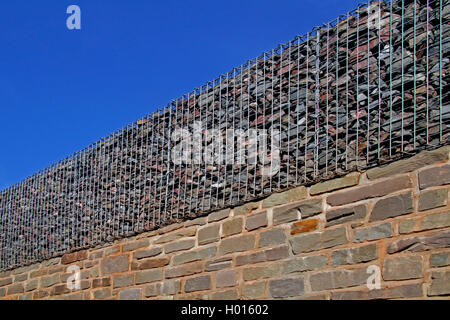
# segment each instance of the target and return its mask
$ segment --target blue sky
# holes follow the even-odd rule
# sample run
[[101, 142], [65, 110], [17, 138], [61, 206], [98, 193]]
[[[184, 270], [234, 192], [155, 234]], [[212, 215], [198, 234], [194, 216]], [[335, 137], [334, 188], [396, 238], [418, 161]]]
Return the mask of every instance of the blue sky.
[[[355, 8], [360, 1], [350, 0], [304, 0], [288, 1], [244, 0], [210, 1], [96, 0], [40, 0], [36, 1], [3, 1], [0, 7], [0, 40], [2, 44], [0, 51], [0, 133], [1, 137], [0, 166], [0, 190], [83, 148], [102, 137], [165, 105], [170, 101], [211, 80], [282, 42], [288, 41]], [[81, 30], [68, 30], [66, 26], [67, 7], [74, 4], [81, 8]]]

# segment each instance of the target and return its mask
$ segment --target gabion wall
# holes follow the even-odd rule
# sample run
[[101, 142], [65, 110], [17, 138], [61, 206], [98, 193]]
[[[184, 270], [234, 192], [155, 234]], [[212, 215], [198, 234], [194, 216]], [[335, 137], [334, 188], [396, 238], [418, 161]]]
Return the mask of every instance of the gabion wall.
[[448, 143], [450, 111], [448, 92], [449, 87], [450, 9], [449, 0], [391, 1], [365, 4], [329, 23], [261, 55], [200, 88], [173, 101], [166, 107], [124, 128], [0, 193], [0, 269], [8, 269], [50, 258], [57, 255], [159, 227], [177, 221], [258, 198], [276, 191], [321, 180], [407, 156], [420, 150], [434, 148]]

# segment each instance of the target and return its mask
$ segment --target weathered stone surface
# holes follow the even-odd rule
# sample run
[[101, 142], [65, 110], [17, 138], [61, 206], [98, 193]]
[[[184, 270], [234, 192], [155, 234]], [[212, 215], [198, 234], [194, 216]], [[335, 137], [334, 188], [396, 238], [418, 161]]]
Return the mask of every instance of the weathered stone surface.
[[181, 285], [180, 280], [170, 280], [159, 283], [152, 284], [145, 287], [144, 295], [148, 298], [149, 297], [151, 297], [173, 295], [177, 294], [181, 292]]
[[207, 217], [199, 217], [201, 218], [192, 219], [194, 220], [189, 220], [185, 222], [185, 227], [194, 226], [202, 226], [206, 224], [207, 222]]
[[201, 245], [207, 244], [218, 241], [220, 238], [219, 230], [221, 225], [217, 224], [213, 224], [215, 225], [210, 225], [199, 229], [198, 234], [198, 244]]
[[34, 291], [33, 294], [33, 299], [35, 300], [42, 299], [49, 296], [49, 292], [48, 292], [44, 290], [37, 290], [39, 291]]
[[0, 288], [0, 297], [4, 297], [6, 294], [6, 288]]
[[162, 253], [162, 248], [156, 247], [157, 248], [152, 248], [150, 249], [137, 251], [133, 254], [133, 258], [136, 259], [140, 259], [152, 257], [156, 256]]
[[112, 255], [119, 252], [120, 251], [120, 247], [118, 246], [115, 246], [107, 248], [106, 247], [104, 255], [107, 256]]
[[81, 251], [75, 252], [74, 253], [64, 254], [61, 259], [61, 263], [64, 264], [69, 264], [74, 262], [83, 260], [87, 259], [87, 253], [89, 253], [85, 250]]
[[208, 222], [213, 222], [222, 220], [228, 217], [229, 217], [231, 211], [228, 207], [228, 209], [225, 209], [211, 213], [208, 217]]
[[235, 286], [237, 282], [237, 271], [235, 270], [223, 270], [225, 271], [221, 271], [217, 272], [216, 277], [216, 286], [217, 288], [230, 287]]
[[316, 230], [318, 227], [319, 220], [317, 219], [310, 219], [308, 220], [304, 220], [297, 222], [293, 223], [290, 234], [293, 235], [307, 232]]
[[245, 251], [252, 249], [255, 247], [255, 235], [244, 235], [236, 237], [223, 239], [219, 246], [219, 255], [224, 255], [229, 253]]
[[383, 269], [383, 280], [403, 280], [419, 278], [423, 277], [423, 258], [420, 256], [407, 256], [405, 257], [386, 258], [384, 262]]
[[288, 274], [288, 273], [308, 271], [320, 269], [327, 265], [329, 259], [325, 256], [320, 255], [316, 256], [311, 256], [294, 258], [289, 260], [282, 263], [282, 270], [283, 274]]
[[326, 271], [313, 274], [310, 277], [310, 283], [312, 291], [318, 291], [349, 287], [365, 284], [369, 275], [365, 272], [367, 268], [362, 268], [347, 270], [340, 270]]
[[204, 276], [201, 276], [193, 278], [186, 280], [184, 287], [184, 291], [187, 292], [193, 292], [198, 291], [207, 290], [211, 289], [211, 277], [208, 275]]
[[173, 257], [173, 265], [177, 265], [205, 259], [211, 258], [215, 256], [217, 250], [215, 246], [211, 246], [213, 247], [209, 247], [198, 250], [192, 251], [187, 252], [179, 254]]
[[164, 246], [164, 251], [166, 254], [179, 251], [187, 250], [192, 248], [195, 246], [196, 240], [194, 239], [189, 239], [185, 240], [181, 240], [170, 243]]
[[37, 279], [33, 279], [26, 282], [25, 281], [24, 288], [26, 292], [32, 291], [38, 288], [38, 281]]
[[108, 287], [111, 285], [111, 278], [109, 277], [103, 277], [105, 278], [100, 278], [92, 280], [92, 286], [93, 288]]
[[238, 291], [235, 289], [230, 289], [232, 290], [221, 291], [215, 292], [209, 295], [210, 299], [213, 300], [237, 300], [239, 296]]
[[244, 281], [251, 281], [266, 278], [272, 278], [281, 275], [281, 271], [280, 264], [278, 263], [274, 263], [269, 265], [264, 266], [250, 267], [244, 269], [243, 272], [243, 277]]
[[140, 300], [142, 295], [142, 289], [140, 288], [133, 288], [131, 289], [125, 289], [120, 291], [119, 294], [119, 300]]
[[59, 285], [53, 286], [51, 290], [51, 296], [60, 295], [65, 294], [70, 292], [70, 290], [68, 289], [66, 284], [61, 284]]
[[405, 234], [409, 233], [413, 231], [416, 225], [417, 221], [414, 219], [407, 219], [405, 220], [400, 222], [399, 225], [399, 233], [401, 234]]
[[414, 298], [423, 296], [422, 289], [422, 284], [408, 284], [394, 287], [385, 288], [369, 290], [368, 289], [360, 290], [343, 291], [337, 292], [335, 291], [331, 292], [331, 300], [360, 300], [383, 299], [408, 298]]
[[17, 298], [20, 300], [32, 300], [32, 294], [30, 293], [22, 295], [21, 295]]
[[430, 151], [424, 151], [410, 158], [402, 160], [399, 160], [391, 164], [384, 166], [378, 167], [371, 169], [366, 172], [368, 178], [372, 180], [385, 177], [390, 177], [394, 175], [399, 174], [411, 172], [432, 164], [443, 161], [448, 160], [449, 156], [449, 147], [448, 146]]
[[163, 267], [169, 264], [170, 260], [166, 257], [161, 257], [163, 258], [154, 258], [143, 260], [142, 260], [137, 264], [136, 268], [132, 268], [135, 270], [143, 270]]
[[153, 270], [137, 272], [135, 276], [135, 281], [136, 285], [158, 281], [162, 280], [163, 278], [163, 270], [161, 269], [155, 269]]
[[276, 229], [271, 229], [260, 233], [260, 236], [258, 246], [259, 248], [269, 246], [273, 246], [283, 244], [287, 241], [285, 230], [280, 228], [274, 228]]
[[408, 189], [412, 187], [412, 184], [409, 176], [405, 175], [406, 176], [401, 176], [384, 181], [372, 184], [356, 187], [351, 189], [351, 190], [334, 193], [327, 197], [327, 202], [332, 206], [338, 206], [347, 204], [363, 200], [377, 197], [381, 197], [394, 192], [405, 189]]
[[393, 227], [391, 223], [387, 222], [388, 223], [383, 223], [378, 225], [366, 228], [363, 228], [355, 231], [354, 238], [354, 242], [360, 242], [376, 240], [384, 238], [388, 238], [393, 236]]
[[148, 247], [150, 243], [148, 239], [144, 239], [144, 240], [137, 241], [124, 244], [122, 247], [122, 252], [134, 251], [135, 250], [142, 248]]
[[113, 288], [127, 287], [133, 285], [134, 281], [134, 277], [133, 274], [124, 274], [120, 275], [114, 276], [113, 281]]
[[12, 277], [8, 277], [10, 278], [0, 279], [0, 287], [8, 285], [12, 283], [13, 283], [13, 279]]
[[289, 205], [273, 208], [273, 225], [277, 225], [290, 222], [299, 220], [300, 218], [300, 212], [297, 204], [291, 204]]
[[360, 220], [365, 218], [367, 214], [367, 209], [366, 205], [358, 205], [358, 206], [342, 208], [329, 211], [326, 213], [327, 227], [351, 221]]
[[413, 212], [413, 199], [412, 195], [409, 191], [408, 193], [406, 193], [381, 199], [375, 203], [374, 207], [371, 212], [369, 222], [383, 220], [401, 215], [408, 214]]
[[177, 240], [184, 237], [191, 237], [196, 235], [196, 229], [194, 228], [184, 228], [186, 229], [182, 229], [175, 232], [170, 233], [166, 235], [162, 236], [153, 242], [155, 244], [162, 244], [173, 241]]
[[227, 221], [222, 224], [222, 237], [226, 237], [237, 234], [242, 232], [243, 228], [243, 220], [240, 216], [231, 220]]
[[203, 262], [199, 261], [200, 262], [196, 262], [175, 267], [169, 267], [165, 269], [165, 278], [168, 279], [181, 277], [191, 275], [202, 272], [203, 270]]
[[33, 264], [33, 265], [21, 267], [18, 268], [13, 270], [12, 273], [14, 275], [15, 275], [32, 271], [38, 269], [40, 266], [40, 264]]
[[243, 215], [247, 214], [256, 209], [259, 207], [259, 202], [250, 202], [240, 206], [236, 207], [232, 210], [234, 210], [234, 216]]
[[242, 292], [242, 297], [243, 299], [252, 300], [261, 299], [265, 297], [265, 291], [266, 283], [267, 282], [263, 281], [261, 282], [257, 282], [249, 284], [245, 284], [243, 287]]
[[446, 248], [450, 247], [450, 230], [447, 230], [434, 233], [430, 235], [424, 236], [415, 236], [395, 241], [390, 244], [387, 249], [387, 253], [391, 254], [404, 251], [408, 251], [415, 252], [422, 251], [439, 248]]
[[274, 213], [278, 213], [276, 214], [280, 216], [277, 218], [280, 223], [286, 222], [286, 220], [290, 220], [292, 216], [295, 217], [295, 221], [298, 218], [304, 219], [319, 214], [323, 212], [323, 198], [318, 198], [316, 199], [307, 200], [298, 202], [280, 207], [274, 208]]
[[307, 197], [307, 190], [305, 187], [301, 186], [287, 191], [270, 195], [269, 197], [263, 200], [262, 207], [265, 208], [276, 206], [281, 204], [285, 204], [291, 202], [304, 199]]
[[446, 266], [450, 265], [450, 252], [446, 252], [442, 253], [436, 253], [431, 255], [430, 260], [430, 266], [433, 267], [439, 267]]
[[40, 278], [40, 288], [46, 288], [58, 283], [59, 283], [60, 279], [60, 275], [59, 274], [55, 274], [53, 275]]
[[419, 231], [433, 229], [442, 228], [450, 226], [450, 212], [445, 213], [435, 214], [434, 214], [426, 216], [423, 220], [421, 225], [418, 229]]
[[326, 230], [323, 232], [318, 232], [310, 234], [305, 234], [292, 238], [290, 241], [294, 254], [298, 254], [326, 248], [330, 248], [339, 245], [344, 244], [348, 242], [347, 236], [345, 228], [339, 228], [337, 229]]
[[111, 295], [111, 291], [112, 290], [104, 288], [106, 289], [102, 289], [94, 290], [92, 293], [93, 300], [94, 299], [106, 299], [110, 297]]
[[207, 261], [205, 264], [205, 271], [215, 271], [224, 269], [229, 268], [232, 266], [233, 262], [231, 257], [224, 257], [226, 258], [221, 258], [210, 261]]
[[289, 257], [289, 250], [288, 246], [283, 246], [279, 247], [271, 248], [265, 250], [254, 253], [242, 255], [236, 257], [236, 266], [238, 266], [266, 261], [271, 261], [283, 259]]
[[330, 180], [318, 183], [310, 187], [310, 194], [315, 195], [329, 192], [349, 187], [357, 185], [359, 183], [360, 173], [352, 173], [343, 177]]
[[364, 246], [334, 251], [332, 255], [332, 262], [334, 266], [349, 264], [353, 264], [362, 263], [374, 260], [378, 257], [378, 248], [376, 244], [372, 244]]
[[303, 277], [294, 277], [296, 278], [278, 279], [269, 281], [269, 291], [272, 298], [283, 298], [301, 296], [303, 295], [305, 290], [304, 287], [304, 281]]
[[12, 295], [25, 292], [24, 291], [24, 288], [23, 283], [16, 283], [7, 287], [7, 295]]
[[431, 285], [429, 289], [428, 295], [433, 296], [445, 295], [449, 295], [450, 293], [450, 271], [446, 270], [447, 271], [433, 271], [431, 275]]
[[444, 206], [447, 204], [448, 193], [448, 189], [439, 189], [435, 190], [429, 190], [423, 191], [420, 193], [418, 206], [420, 212], [421, 211], [422, 211]]
[[429, 187], [436, 186], [445, 185], [450, 183], [450, 165], [448, 164], [442, 166], [429, 168], [430, 169], [420, 170], [418, 176], [420, 189], [424, 189]]
[[268, 212], [264, 211], [263, 212], [257, 213], [247, 217], [246, 220], [246, 230], [251, 231], [257, 229], [261, 227], [264, 227], [268, 225], [267, 213]]
[[160, 294], [163, 295], [173, 295], [177, 294], [181, 292], [181, 284], [180, 280], [168, 280], [170, 281], [165, 281], [160, 284], [159, 283], [160, 289]]
[[128, 255], [118, 255], [120, 256], [105, 257], [101, 262], [101, 266], [102, 274], [106, 275], [109, 274], [127, 271], [129, 269], [129, 265], [128, 260], [129, 259]]

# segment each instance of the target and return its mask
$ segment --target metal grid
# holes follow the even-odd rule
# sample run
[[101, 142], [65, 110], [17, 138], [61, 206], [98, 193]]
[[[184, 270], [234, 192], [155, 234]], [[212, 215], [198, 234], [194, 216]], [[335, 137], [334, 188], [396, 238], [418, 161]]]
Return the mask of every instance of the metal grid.
[[[450, 9], [448, 0], [414, 0], [410, 1], [372, 1], [328, 23], [271, 50], [172, 102], [166, 107], [137, 121], [0, 193], [0, 269], [9, 269], [159, 227], [163, 225], [255, 199], [276, 191], [321, 180], [403, 157], [423, 149], [435, 148], [448, 143], [450, 111], [448, 92], [449, 83]], [[183, 155], [189, 147], [191, 154]]]

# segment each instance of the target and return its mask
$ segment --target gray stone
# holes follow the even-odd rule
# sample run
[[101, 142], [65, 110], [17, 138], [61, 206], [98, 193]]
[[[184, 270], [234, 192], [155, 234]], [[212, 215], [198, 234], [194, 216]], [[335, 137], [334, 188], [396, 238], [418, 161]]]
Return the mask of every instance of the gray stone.
[[258, 245], [261, 249], [261, 247], [272, 246], [283, 244], [287, 241], [285, 230], [283, 229], [277, 228], [279, 229], [271, 229], [267, 231], [261, 232]]
[[349, 270], [342, 270], [326, 271], [317, 273], [310, 276], [310, 283], [312, 291], [318, 291], [349, 287], [365, 284], [369, 275], [366, 273], [367, 268], [366, 267], [362, 268]]
[[413, 198], [411, 192], [406, 193], [382, 199], [376, 202], [370, 216], [369, 222], [383, 220], [406, 214], [413, 213]]
[[421, 192], [420, 196], [419, 197], [419, 204], [418, 202], [419, 211], [422, 211], [444, 206], [447, 204], [448, 193], [448, 189], [439, 189], [437, 190], [429, 190]]
[[278, 279], [269, 281], [269, 291], [272, 298], [283, 298], [301, 296], [303, 295], [305, 290], [304, 285], [304, 281], [303, 277], [295, 277], [297, 278]]
[[125, 289], [120, 291], [119, 294], [119, 300], [141, 300], [142, 290], [141, 288], [135, 288], [131, 289]]
[[378, 257], [378, 248], [376, 244], [371, 244], [369, 245], [363, 246], [355, 248], [346, 249], [334, 251], [332, 255], [332, 262], [334, 266], [349, 264], [353, 264], [362, 263], [374, 260]]
[[308, 234], [300, 235], [292, 238], [290, 241], [294, 254], [298, 254], [306, 252], [309, 252], [321, 249], [330, 248], [339, 245], [344, 244], [348, 242], [347, 236], [345, 228], [339, 228], [337, 229], [326, 230], [320, 233], [319, 232]]
[[301, 186], [281, 193], [277, 193], [273, 194], [264, 200], [262, 204], [263, 208], [271, 207], [279, 205], [288, 203], [294, 201], [305, 199], [307, 196], [307, 191], [305, 187]]
[[128, 271], [129, 267], [128, 255], [118, 255], [120, 256], [105, 257], [101, 262], [101, 267], [102, 273], [103, 275], [122, 272]]
[[440, 167], [434, 167], [420, 171], [418, 175], [419, 181], [420, 189], [424, 189], [429, 187], [436, 186], [445, 185], [450, 183], [450, 165], [446, 164], [448, 165], [438, 166]]
[[447, 271], [433, 271], [431, 275], [431, 285], [429, 289], [428, 295], [431, 296], [449, 295], [450, 293], [450, 271], [446, 270]]
[[389, 258], [385, 259], [383, 267], [383, 280], [403, 280], [419, 278], [423, 277], [423, 260], [421, 256], [408, 256], [404, 257]]
[[399, 160], [391, 164], [384, 166], [377, 167], [369, 170], [366, 173], [368, 178], [372, 180], [385, 177], [390, 177], [394, 175], [404, 173], [411, 172], [432, 164], [447, 160], [449, 159], [449, 154], [450, 148], [447, 146], [431, 151], [424, 151], [410, 158], [402, 160]]
[[283, 262], [282, 267], [283, 273], [290, 274], [288, 273], [308, 271], [320, 269], [327, 265], [329, 259], [325, 256], [317, 255], [319, 256], [314, 256], [302, 257], [291, 259], [287, 261]]
[[436, 253], [431, 255], [430, 260], [430, 265], [433, 267], [441, 267], [450, 265], [450, 254], [449, 252], [446, 252], [442, 253]]
[[407, 251], [415, 252], [422, 251], [439, 248], [446, 248], [450, 247], [450, 230], [445, 230], [425, 236], [415, 236], [398, 240], [393, 242], [387, 247], [387, 251], [390, 255], [398, 252]]
[[380, 224], [375, 226], [361, 229], [355, 231], [354, 238], [354, 242], [360, 242], [376, 240], [386, 238], [392, 237], [393, 235], [393, 228], [391, 223], [387, 221], [387, 223]]
[[354, 207], [342, 208], [334, 210], [328, 211], [326, 215], [327, 223], [326, 227], [357, 220], [364, 219], [367, 214], [367, 207], [364, 205], [359, 205]]
[[184, 288], [185, 292], [191, 292], [198, 291], [207, 290], [211, 289], [211, 279], [209, 275], [205, 276], [201, 276], [193, 278], [186, 280]]
[[246, 218], [246, 230], [251, 231], [257, 229], [261, 227], [264, 227], [268, 225], [267, 212], [265, 211], [263, 212], [254, 214]]

